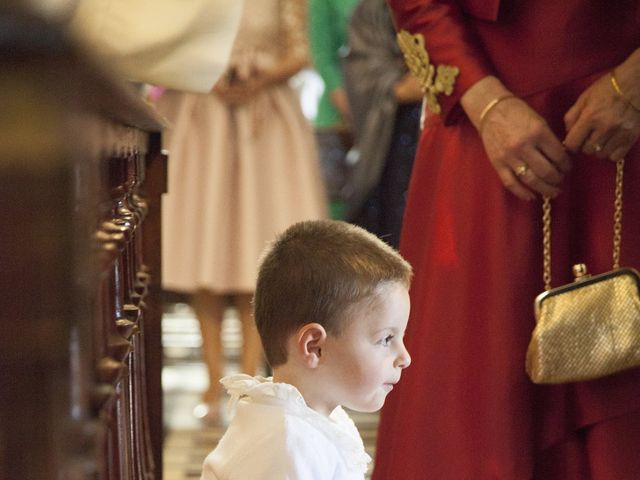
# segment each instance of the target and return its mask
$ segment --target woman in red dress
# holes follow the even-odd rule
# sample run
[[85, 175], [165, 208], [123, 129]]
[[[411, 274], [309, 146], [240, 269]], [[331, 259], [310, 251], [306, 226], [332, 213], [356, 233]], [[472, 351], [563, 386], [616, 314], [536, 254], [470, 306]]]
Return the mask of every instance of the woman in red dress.
[[[445, 480], [640, 480], [640, 368], [596, 380], [552, 386], [533, 385], [524, 372], [525, 354], [534, 325], [533, 298], [545, 288], [542, 279], [542, 194], [553, 198], [552, 286], [571, 282], [571, 265], [585, 262], [592, 274], [611, 270], [615, 159], [626, 157], [621, 265], [640, 268], [640, 28], [640, 1], [536, 0], [389, 0], [398, 29], [415, 40], [420, 33], [432, 64], [459, 68], [450, 96], [436, 87], [427, 95], [430, 111], [426, 117], [410, 187], [400, 250], [417, 272], [412, 288], [412, 312], [405, 340], [414, 361], [382, 410], [374, 479]], [[420, 58], [420, 42], [404, 53]]]

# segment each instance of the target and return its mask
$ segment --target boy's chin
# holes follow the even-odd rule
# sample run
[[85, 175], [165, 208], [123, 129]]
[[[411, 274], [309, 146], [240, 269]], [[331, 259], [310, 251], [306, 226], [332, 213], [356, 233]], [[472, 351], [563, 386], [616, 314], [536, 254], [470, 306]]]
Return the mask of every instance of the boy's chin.
[[344, 406], [350, 410], [355, 411], [361, 413], [374, 413], [379, 411], [383, 407], [386, 397], [381, 400], [376, 402], [369, 403], [371, 404], [352, 406], [346, 405]]

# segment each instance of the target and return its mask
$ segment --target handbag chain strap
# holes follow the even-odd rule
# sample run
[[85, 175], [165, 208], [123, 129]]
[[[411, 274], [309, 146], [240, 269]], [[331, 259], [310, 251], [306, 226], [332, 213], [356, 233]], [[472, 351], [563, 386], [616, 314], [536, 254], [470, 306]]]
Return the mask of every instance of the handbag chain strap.
[[[613, 269], [619, 268], [620, 264], [620, 255], [622, 224], [622, 204], [624, 159], [621, 159], [616, 162], [616, 176], [615, 191], [614, 214], [613, 243]], [[543, 198], [543, 279], [546, 292], [551, 289], [551, 202], [549, 197], [545, 196]]]

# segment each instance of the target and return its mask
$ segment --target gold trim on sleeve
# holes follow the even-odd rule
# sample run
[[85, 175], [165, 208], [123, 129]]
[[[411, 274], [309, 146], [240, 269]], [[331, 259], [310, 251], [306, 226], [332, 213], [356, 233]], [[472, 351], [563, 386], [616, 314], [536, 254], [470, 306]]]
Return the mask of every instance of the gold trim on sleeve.
[[424, 38], [422, 34], [412, 34], [405, 30], [401, 30], [397, 35], [397, 41], [404, 55], [405, 61], [413, 75], [417, 78], [424, 93], [427, 106], [432, 113], [437, 114], [441, 113], [441, 108], [437, 98], [438, 95], [443, 93], [448, 96], [452, 93], [456, 78], [459, 73], [459, 68], [454, 66], [442, 65], [435, 66], [430, 63], [429, 56], [425, 48]]

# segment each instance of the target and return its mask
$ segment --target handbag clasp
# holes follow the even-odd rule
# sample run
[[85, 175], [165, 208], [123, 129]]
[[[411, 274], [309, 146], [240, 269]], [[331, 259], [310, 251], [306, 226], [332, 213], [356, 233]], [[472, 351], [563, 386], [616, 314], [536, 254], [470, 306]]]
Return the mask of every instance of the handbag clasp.
[[588, 272], [586, 264], [580, 263], [579, 264], [575, 264], [572, 268], [573, 273], [575, 277], [575, 282], [577, 282], [585, 280], [592, 276], [590, 275], [592, 274], [588, 274]]

